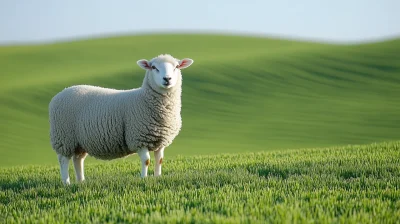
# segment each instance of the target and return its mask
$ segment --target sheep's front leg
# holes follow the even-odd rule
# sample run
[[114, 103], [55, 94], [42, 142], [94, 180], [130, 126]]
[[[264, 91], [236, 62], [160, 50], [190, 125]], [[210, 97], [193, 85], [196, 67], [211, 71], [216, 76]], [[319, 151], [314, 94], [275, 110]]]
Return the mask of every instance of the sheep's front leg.
[[150, 163], [150, 156], [149, 152], [147, 148], [143, 148], [143, 149], [138, 150], [138, 154], [141, 160], [142, 166], [141, 177], [147, 177], [148, 169], [148, 167]]
[[163, 160], [164, 154], [164, 147], [156, 151], [154, 151], [155, 161], [155, 172], [154, 176], [161, 176], [161, 165]]
[[68, 185], [70, 184], [69, 171], [68, 172], [70, 157], [67, 157], [60, 154], [58, 154], [58, 159], [60, 166], [60, 168], [61, 178], [64, 185]]
[[75, 172], [76, 174], [76, 178], [78, 182], [81, 182], [85, 180], [84, 173], [84, 159], [86, 158], [87, 154], [88, 153], [80, 153], [82, 154], [77, 154], [73, 156], [73, 160]]

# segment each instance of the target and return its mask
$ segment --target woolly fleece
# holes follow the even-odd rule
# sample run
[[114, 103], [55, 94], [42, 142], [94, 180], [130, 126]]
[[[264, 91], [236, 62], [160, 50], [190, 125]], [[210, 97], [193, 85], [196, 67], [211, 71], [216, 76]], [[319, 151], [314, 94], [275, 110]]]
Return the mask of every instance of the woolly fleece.
[[[146, 71], [142, 86], [138, 89], [120, 90], [84, 85], [73, 86], [65, 89], [52, 98], [49, 106], [50, 128], [50, 136], [53, 149], [59, 154], [69, 157], [75, 155], [87, 153], [96, 158], [107, 160], [124, 157], [137, 152], [140, 148], [146, 148], [151, 152], [170, 145], [181, 129], [181, 94], [182, 76], [179, 70], [176, 86], [165, 92], [158, 89], [150, 75], [150, 71]], [[169, 55], [161, 55], [149, 61], [161, 61], [173, 63], [178, 63], [176, 59]]]

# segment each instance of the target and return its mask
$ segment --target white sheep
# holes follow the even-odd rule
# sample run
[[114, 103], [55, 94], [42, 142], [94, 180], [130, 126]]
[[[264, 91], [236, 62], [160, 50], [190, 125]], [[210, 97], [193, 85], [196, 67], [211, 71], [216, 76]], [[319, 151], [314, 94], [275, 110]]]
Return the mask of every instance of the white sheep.
[[119, 158], [138, 153], [142, 164], [141, 177], [146, 177], [150, 160], [149, 151], [154, 151], [155, 161], [155, 176], [161, 176], [161, 166], [165, 147], [170, 145], [181, 129], [181, 88], [182, 80], [181, 69], [187, 68], [193, 63], [192, 59], [187, 58], [180, 60], [174, 58], [170, 55], [160, 55], [149, 61], [143, 59], [136, 62], [146, 73], [141, 88], [126, 90], [120, 90], [84, 85], [73, 86], [65, 89], [53, 97], [49, 105], [50, 131], [50, 136], [52, 147], [57, 154], [60, 167], [61, 177], [64, 184], [70, 184], [68, 171], [69, 161], [72, 157], [76, 174], [77, 181], [84, 181], [84, 160], [87, 154], [99, 159], [109, 160]]

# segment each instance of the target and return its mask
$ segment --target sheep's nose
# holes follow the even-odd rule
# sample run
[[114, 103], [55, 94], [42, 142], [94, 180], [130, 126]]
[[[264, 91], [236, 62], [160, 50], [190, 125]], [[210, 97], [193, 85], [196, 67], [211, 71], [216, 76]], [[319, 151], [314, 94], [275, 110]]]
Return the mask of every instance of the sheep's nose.
[[163, 77], [163, 79], [167, 82], [171, 80], [171, 77]]

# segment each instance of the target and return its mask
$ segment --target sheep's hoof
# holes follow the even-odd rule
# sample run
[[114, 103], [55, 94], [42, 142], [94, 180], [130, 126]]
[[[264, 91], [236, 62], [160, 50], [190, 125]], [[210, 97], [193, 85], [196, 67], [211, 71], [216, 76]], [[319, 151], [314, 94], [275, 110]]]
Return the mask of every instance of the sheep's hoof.
[[70, 185], [70, 181], [63, 181], [63, 185], [65, 186], [69, 186]]

